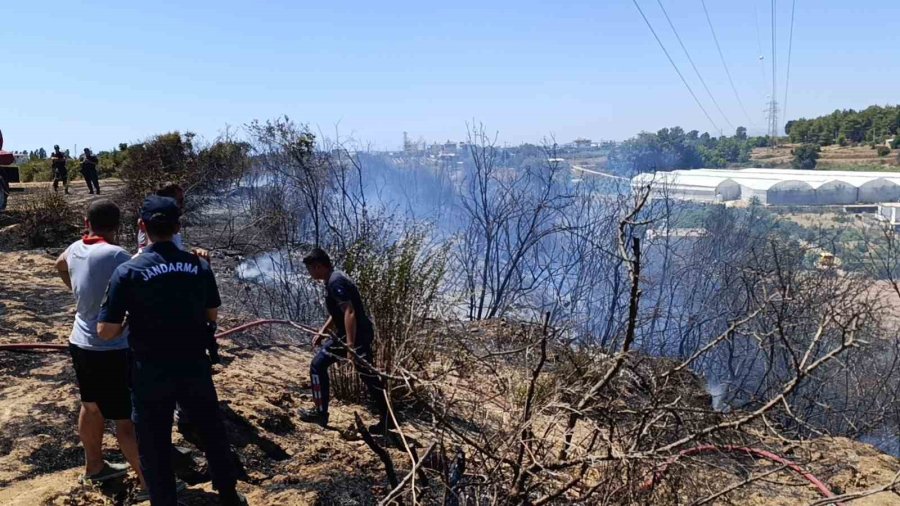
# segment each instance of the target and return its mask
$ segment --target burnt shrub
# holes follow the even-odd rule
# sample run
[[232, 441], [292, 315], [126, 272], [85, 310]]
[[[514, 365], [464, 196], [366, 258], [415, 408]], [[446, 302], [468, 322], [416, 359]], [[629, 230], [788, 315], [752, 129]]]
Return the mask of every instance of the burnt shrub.
[[61, 246], [67, 244], [80, 233], [79, 216], [62, 194], [49, 191], [43, 191], [27, 198], [18, 212], [20, 226], [18, 230], [24, 243], [30, 248]]

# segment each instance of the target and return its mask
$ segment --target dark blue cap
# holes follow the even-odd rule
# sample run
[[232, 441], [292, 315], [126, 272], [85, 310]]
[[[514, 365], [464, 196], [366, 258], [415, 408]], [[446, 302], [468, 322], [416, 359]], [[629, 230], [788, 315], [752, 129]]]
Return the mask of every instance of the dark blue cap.
[[152, 195], [145, 198], [141, 210], [141, 218], [144, 222], [165, 223], [177, 223], [181, 212], [175, 199], [156, 195]]

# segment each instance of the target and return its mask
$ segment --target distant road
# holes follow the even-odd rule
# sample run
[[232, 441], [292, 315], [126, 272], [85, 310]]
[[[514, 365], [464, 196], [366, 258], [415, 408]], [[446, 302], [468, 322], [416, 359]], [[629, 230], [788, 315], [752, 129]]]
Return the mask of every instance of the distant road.
[[583, 173], [588, 173], [593, 175], [627, 181], [630, 181], [630, 179], [625, 177], [618, 176], [594, 170], [584, 168], [580, 166], [575, 165], [571, 165], [573, 171], [579, 171]]

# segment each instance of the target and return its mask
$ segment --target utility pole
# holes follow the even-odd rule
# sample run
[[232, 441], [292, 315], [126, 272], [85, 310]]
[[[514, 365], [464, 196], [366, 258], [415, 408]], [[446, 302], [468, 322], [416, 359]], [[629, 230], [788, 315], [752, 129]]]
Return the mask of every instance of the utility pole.
[[767, 111], [768, 129], [768, 134], [770, 137], [771, 146], [769, 148], [774, 149], [777, 143], [778, 134], [778, 105], [773, 95], [768, 105]]

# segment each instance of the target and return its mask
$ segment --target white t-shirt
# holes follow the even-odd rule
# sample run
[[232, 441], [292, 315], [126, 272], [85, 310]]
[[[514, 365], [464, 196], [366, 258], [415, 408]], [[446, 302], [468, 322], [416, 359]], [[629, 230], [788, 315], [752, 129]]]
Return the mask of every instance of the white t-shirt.
[[117, 267], [131, 258], [127, 251], [118, 246], [112, 245], [98, 238], [87, 239], [83, 239], [71, 244], [64, 253], [68, 267], [69, 275], [76, 300], [76, 315], [69, 341], [80, 348], [91, 350], [115, 350], [128, 348], [127, 331], [120, 337], [110, 341], [101, 340], [96, 332], [100, 307], [103, 301], [110, 278]]
[[[148, 237], [142, 230], [138, 229], [138, 249], [137, 254], [140, 254], [143, 250], [150, 242]], [[183, 242], [182, 237], [180, 232], [173, 235], [172, 242], [180, 249], [186, 252]]]

